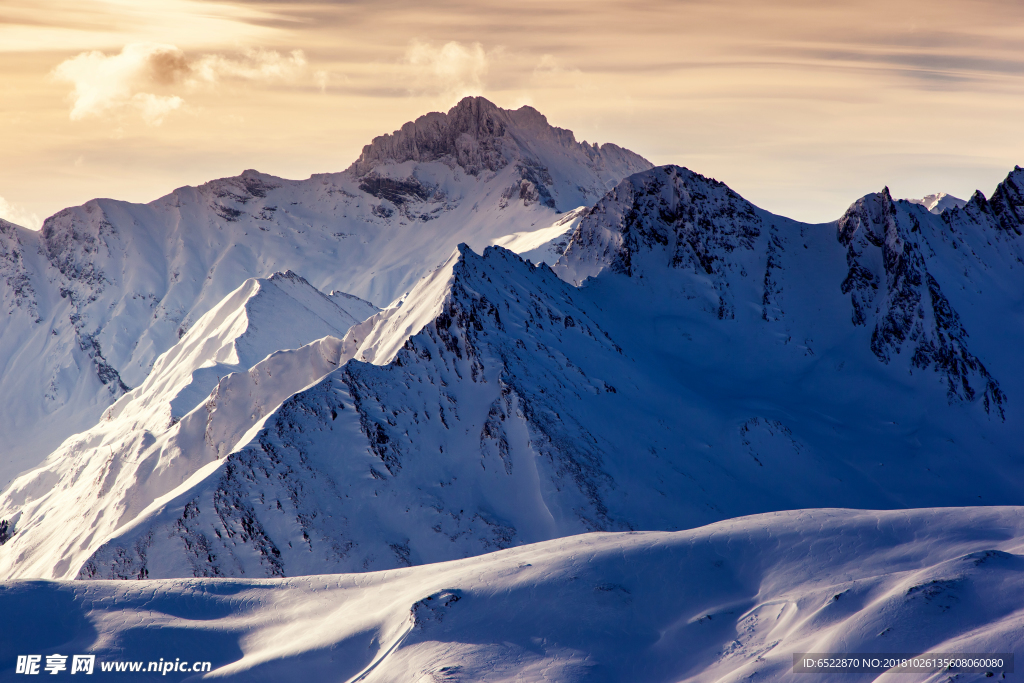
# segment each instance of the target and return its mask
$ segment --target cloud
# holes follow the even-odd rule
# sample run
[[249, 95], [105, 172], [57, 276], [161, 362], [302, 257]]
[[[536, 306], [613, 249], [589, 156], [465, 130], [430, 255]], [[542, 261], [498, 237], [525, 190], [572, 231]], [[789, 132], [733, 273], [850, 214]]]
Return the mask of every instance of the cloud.
[[152, 43], [133, 43], [125, 46], [119, 54], [107, 55], [99, 51], [84, 52], [59, 64], [52, 74], [56, 80], [73, 84], [71, 118], [75, 120], [136, 111], [148, 125], [160, 125], [168, 114], [185, 106], [185, 101], [180, 93], [228, 80], [271, 82], [298, 77], [306, 68], [306, 61], [301, 49], [286, 55], [270, 50], [247, 50], [238, 58], [215, 54], [209, 54], [191, 58], [175, 45]]
[[314, 81], [315, 83], [322, 93], [326, 92], [330, 79], [331, 74], [328, 72], [323, 70], [319, 70], [314, 73]]
[[293, 50], [287, 57], [273, 50], [258, 49], [245, 51], [242, 59], [235, 59], [219, 55], [204, 55], [190, 64], [192, 83], [202, 82], [212, 83], [231, 78], [250, 81], [267, 81], [284, 80], [297, 77], [303, 72], [307, 64], [303, 52], [299, 50]]
[[415, 84], [412, 90], [425, 90], [448, 97], [459, 98], [466, 96], [483, 94], [490, 60], [480, 43], [474, 43], [467, 45], [454, 41], [449, 42], [439, 47], [432, 44], [413, 39], [406, 52], [405, 62], [414, 67]]
[[6, 199], [0, 196], [0, 218], [12, 223], [34, 230], [40, 230], [42, 222], [37, 214], [28, 212], [23, 208], [17, 205], [9, 203]]
[[167, 113], [181, 106], [182, 98], [171, 95], [158, 95], [142, 91], [151, 84], [160, 85], [172, 83], [180, 78], [181, 73], [188, 70], [184, 54], [173, 45], [149, 44], [127, 44], [119, 55], [108, 56], [98, 51], [85, 52], [63, 62], [53, 72], [55, 79], [73, 84], [71, 119], [78, 120], [131, 108], [138, 109], [149, 124], [158, 125]]

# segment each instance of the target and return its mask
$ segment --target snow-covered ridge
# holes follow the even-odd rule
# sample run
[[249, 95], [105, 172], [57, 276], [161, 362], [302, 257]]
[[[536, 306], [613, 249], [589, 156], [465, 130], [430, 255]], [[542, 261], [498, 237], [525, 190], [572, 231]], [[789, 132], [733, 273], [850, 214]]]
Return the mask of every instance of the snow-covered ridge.
[[[761, 211], [721, 183], [670, 165], [627, 177], [581, 218], [556, 269], [533, 265], [497, 246], [478, 255], [465, 244], [391, 306], [349, 330], [341, 343], [328, 339], [286, 356], [324, 373], [276, 385], [273, 404], [248, 397], [263, 375], [241, 380], [242, 399], [220, 413], [219, 439], [199, 468], [123, 505], [116, 527], [73, 541], [15, 494], [4, 497], [0, 509], [17, 534], [0, 549], [15, 575], [115, 578], [299, 574], [371, 570], [457, 558], [592, 530], [679, 529], [750, 513], [828, 505], [870, 508], [1023, 503], [1024, 468], [1016, 456], [1024, 419], [1015, 397], [1024, 393], [1015, 339], [1024, 333], [1017, 311], [1022, 299], [1019, 168], [987, 200], [978, 193], [965, 207], [935, 215], [883, 192], [860, 199], [836, 224], [806, 225]], [[154, 471], [127, 450], [118, 478], [146, 483]], [[74, 468], [58, 463], [38, 476], [59, 478]], [[220, 384], [212, 404], [232, 402], [230, 386]], [[333, 306], [329, 299], [303, 286], [316, 306]], [[82, 494], [101, 483], [84, 479]], [[56, 492], [45, 505], [61, 506]]]
[[906, 201], [924, 206], [930, 212], [936, 214], [940, 214], [947, 210], [954, 208], [961, 208], [966, 204], [966, 200], [963, 200], [943, 192], [931, 194], [919, 199], [907, 199]]
[[320, 174], [298, 182], [251, 171], [194, 187], [184, 187], [145, 205], [99, 198], [49, 217], [39, 233], [0, 224], [0, 301], [6, 316], [0, 340], [0, 431], [8, 439], [0, 453], [0, 484], [39, 461], [69, 435], [89, 429], [116, 398], [145, 381], [158, 357], [174, 345], [200, 317], [249, 278], [292, 270], [324, 292], [343, 291], [384, 306], [409, 290], [420, 278], [440, 265], [460, 242], [481, 249], [499, 237], [553, 224], [562, 212], [594, 201], [625, 176], [651, 166], [642, 158], [609, 145], [599, 149], [571, 142], [572, 134], [547, 125], [539, 114], [506, 112], [478, 97], [432, 119], [460, 118], [466, 108], [495, 121], [507, 121], [500, 146], [508, 165], [474, 175], [449, 159], [387, 159], [342, 173]]
[[562, 215], [549, 227], [540, 229], [515, 233], [495, 239], [491, 244], [506, 248], [535, 263], [546, 263], [553, 266], [565, 251], [572, 235], [579, 223], [588, 211], [588, 207], [579, 207]]
[[[169, 654], [212, 663], [218, 679], [247, 681], [322, 680], [578, 681], [599, 679], [625, 682], [792, 680], [793, 652], [968, 653], [1021, 652], [1020, 604], [1008, 597], [1024, 593], [1022, 508], [956, 508], [889, 512], [818, 510], [779, 513], [726, 521], [691, 531], [589, 534], [498, 552], [472, 559], [385, 572], [276, 579], [142, 581], [126, 585], [107, 582], [6, 582], [0, 585], [0, 613], [25, 615], [0, 646], [6, 662], [19, 653], [94, 653], [98, 662], [121, 660], [155, 661]], [[957, 675], [957, 681], [985, 681], [985, 673]], [[850, 679], [850, 673], [814, 677], [839, 682]], [[906, 680], [940, 680], [940, 675], [902, 676]], [[197, 680], [171, 673], [167, 680]]]
[[366, 176], [383, 164], [401, 164], [407, 161], [421, 162], [440, 161], [459, 166], [472, 176], [485, 171], [498, 172], [510, 164], [519, 163], [524, 178], [545, 201], [553, 202], [550, 189], [552, 166], [562, 171], [571, 164], [595, 168], [605, 181], [652, 166], [645, 159], [628, 150], [609, 143], [603, 145], [578, 143], [572, 131], [551, 126], [541, 113], [529, 106], [514, 110], [501, 109], [482, 97], [466, 97], [447, 113], [432, 112], [408, 123], [394, 133], [374, 138], [348, 170], [359, 176]]
[[160, 357], [145, 384], [126, 394], [105, 412], [99, 424], [67, 441], [39, 467], [16, 479], [0, 499], [0, 518], [7, 522], [1, 573], [60, 575], [75, 558], [70, 545], [79, 544], [80, 552], [134, 518], [153, 501], [180, 485], [199, 470], [232, 451], [248, 430], [287, 398], [342, 364], [341, 338], [358, 320], [335, 303], [337, 299], [359, 311], [369, 304], [348, 298], [329, 298], [290, 271], [264, 279], [250, 279], [201, 318], [177, 344]]
[[[910, 203], [893, 201], [887, 189], [856, 201], [836, 224], [839, 245], [827, 245], [829, 252], [845, 246], [847, 274], [839, 287], [849, 297], [854, 325], [870, 328], [870, 350], [883, 364], [899, 361], [911, 371], [931, 369], [943, 378], [950, 402], [979, 400], [987, 413], [1002, 417], [1006, 394], [981, 359], [970, 348], [961, 312], [991, 310], [1006, 314], [1013, 310], [1020, 295], [1012, 295], [1013, 283], [1024, 283], [1020, 274], [1022, 243], [1014, 238], [1024, 224], [1024, 206], [1020, 186], [1024, 173], [1017, 167], [997, 189], [990, 203], [978, 192], [966, 206], [934, 216], [915, 211]], [[759, 288], [761, 315], [765, 321], [785, 322], [785, 299], [804, 296], [785, 287], [783, 233], [822, 231], [814, 226], [801, 225], [759, 210], [722, 184], [685, 169], [668, 166], [629, 177], [601, 200], [581, 223], [555, 270], [565, 279], [578, 283], [605, 270], [639, 278], [658, 278], [666, 266], [698, 275], [693, 283], [720, 319], [736, 317], [736, 291], [751, 286]], [[979, 316], [972, 316], [979, 337], [993, 336]], [[1006, 358], [1007, 345], [996, 343], [993, 350]], [[805, 329], [812, 321], [800, 321]]]
[[[931, 371], [907, 377], [905, 367], [882, 363], [870, 346], [871, 334], [851, 320], [849, 299], [842, 289], [847, 254], [834, 226], [802, 226], [751, 207], [720, 185], [674, 168], [662, 171], [690, 185], [686, 196], [716, 199], [706, 215], [741, 215], [746, 221], [727, 230], [699, 217], [692, 228], [717, 232], [702, 263], [671, 238], [666, 217], [691, 214], [683, 198], [658, 180], [658, 192], [633, 195], [637, 217], [654, 197], [676, 208], [646, 211], [647, 220], [630, 224], [628, 269], [607, 269], [577, 288], [497, 247], [478, 256], [466, 247], [395, 306], [348, 332], [342, 357], [355, 359], [285, 402], [240, 449], [159, 501], [107, 540], [82, 566], [81, 578], [311, 574], [425, 564], [597, 529], [677, 529], [759, 511], [832, 505], [872, 508], [984, 503], [1020, 504], [1024, 471], [1015, 455], [1021, 432], [1012, 401], [1005, 423], [986, 411], [981, 400], [950, 402], [944, 384]], [[577, 232], [595, 228], [591, 218], [632, 213], [609, 208], [587, 217]], [[1020, 379], [1008, 374], [1007, 383], [1020, 390]]]

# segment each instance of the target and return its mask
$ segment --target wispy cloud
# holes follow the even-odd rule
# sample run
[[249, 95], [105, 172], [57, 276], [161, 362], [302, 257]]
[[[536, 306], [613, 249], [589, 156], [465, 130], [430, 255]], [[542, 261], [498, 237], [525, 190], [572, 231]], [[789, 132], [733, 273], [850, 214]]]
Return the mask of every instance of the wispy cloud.
[[[0, 115], [0, 144], [6, 162], [0, 170], [0, 193], [42, 216], [100, 193], [147, 201], [173, 187], [250, 167], [297, 176], [344, 167], [370, 139], [430, 110], [444, 110], [464, 94], [480, 94], [507, 108], [527, 102], [582, 139], [620, 143], [659, 163], [683, 163], [724, 180], [763, 207], [811, 220], [834, 219], [852, 198], [887, 184], [908, 197], [943, 190], [959, 195], [993, 187], [1015, 163], [1024, 164], [1024, 141], [1018, 133], [1024, 98], [1024, 4], [998, 0], [850, 0], [830, 3], [807, 0], [520, 0], [439, 0], [435, 2], [346, 0], [3, 0], [0, 4], [0, 81], [10, 94]], [[55, 65], [68, 58], [64, 81], [45, 78]], [[74, 171], [71, 162], [84, 153], [90, 162], [89, 173]]]
[[0, 197], [0, 219], [34, 230], [40, 229], [42, 222], [37, 214], [29, 212], [22, 207], [11, 203], [2, 197]]
[[285, 56], [273, 50], [251, 49], [236, 57], [214, 54], [191, 57], [174, 45], [151, 43], [133, 43], [125, 46], [119, 54], [109, 55], [99, 51], [84, 52], [61, 63], [52, 73], [57, 80], [72, 84], [70, 119], [76, 120], [135, 111], [150, 125], [160, 125], [168, 114], [183, 107], [185, 101], [182, 95], [199, 87], [212, 86], [224, 80], [236, 80], [269, 82], [296, 78], [304, 72], [307, 63], [301, 50], [296, 50]]
[[411, 90], [457, 99], [466, 96], [484, 94], [485, 82], [490, 63], [489, 55], [480, 43], [464, 44], [453, 40], [437, 47], [433, 43], [412, 40], [406, 52], [405, 62], [413, 67], [414, 73]]

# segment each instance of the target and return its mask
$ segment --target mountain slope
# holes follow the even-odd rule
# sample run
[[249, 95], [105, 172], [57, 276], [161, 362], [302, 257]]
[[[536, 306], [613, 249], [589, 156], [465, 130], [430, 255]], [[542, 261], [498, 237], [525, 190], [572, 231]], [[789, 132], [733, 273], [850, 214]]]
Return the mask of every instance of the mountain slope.
[[265, 279], [250, 279], [201, 318], [175, 346], [159, 358], [145, 384], [121, 397], [94, 427], [66, 441], [40, 467], [14, 480], [0, 503], [4, 532], [0, 571], [46, 574], [64, 567], [76, 561], [71, 546], [88, 547], [92, 539], [102, 539], [133, 518], [152, 501], [179, 486], [201, 468], [232, 451], [246, 432], [290, 395], [316, 381], [340, 364], [341, 338], [357, 320], [334, 301], [341, 301], [361, 314], [370, 305], [352, 297], [328, 297], [291, 271]]
[[[1013, 341], [1020, 333], [1020, 241], [1013, 229], [1016, 170], [988, 202], [978, 194], [966, 208], [936, 215], [881, 193], [858, 200], [836, 224], [803, 225], [754, 207], [720, 183], [678, 167], [661, 167], [625, 179], [582, 219], [555, 271], [493, 246], [479, 256], [464, 246], [399, 301], [348, 331], [336, 357], [345, 364], [286, 400], [262, 421], [242, 421], [248, 433], [229, 453], [126, 519], [117, 531], [82, 544], [22, 525], [21, 551], [0, 547], [0, 560], [28, 551], [34, 563], [8, 563], [14, 576], [105, 578], [303, 574], [380, 569], [451, 559], [593, 530], [678, 529], [757, 512], [831, 505], [872, 508], [1023, 503], [1024, 464], [1020, 460], [1022, 376]], [[20, 503], [8, 495], [2, 507], [13, 520]], [[982, 323], [985, 317], [1007, 321], [1000, 328]]]
[[[1010, 341], [1021, 326], [1024, 243], [1019, 238], [1024, 221], [1020, 188], [1024, 173], [1019, 167], [998, 187], [990, 203], [978, 192], [967, 206], [934, 216], [909, 203], [892, 201], [887, 189], [856, 201], [834, 227], [802, 225], [757, 209], [722, 184], [677, 167], [664, 167], [629, 178], [598, 204], [576, 232], [555, 270], [564, 278], [577, 283], [605, 271], [681, 293], [718, 318], [744, 320], [738, 301], [745, 298], [746, 312], [757, 312], [765, 324], [750, 331], [774, 331], [790, 343], [796, 330], [810, 334], [827, 347], [839, 345], [853, 332], [858, 352], [867, 346], [880, 363], [898, 366], [910, 373], [933, 370], [945, 387], [950, 403], [979, 401], [986, 414], [1002, 418], [1005, 393], [972, 348], [981, 347], [1004, 381], [1018, 383], [1020, 364]], [[1005, 319], [1011, 329], [991, 330], [988, 320]], [[835, 316], [849, 315], [854, 329]], [[813, 355], [809, 336], [803, 346]], [[845, 265], [836, 262], [845, 248]], [[968, 342], [969, 330], [975, 330], [977, 338]], [[845, 273], [837, 288], [834, 278]]]
[[580, 222], [587, 212], [587, 207], [580, 207], [564, 214], [549, 227], [532, 231], [515, 233], [492, 240], [493, 245], [506, 248], [535, 263], [546, 263], [553, 266], [563, 254], [568, 245], [571, 236]]
[[[1003, 653], [1021, 650], [1020, 603], [1005, 598], [1022, 592], [1022, 508], [962, 508], [885, 512], [820, 510], [780, 513], [726, 521], [691, 531], [589, 534], [498, 552], [471, 559], [386, 572], [279, 579], [143, 581], [127, 585], [107, 582], [6, 582], [0, 585], [0, 611], [26, 617], [0, 644], [0, 657], [9, 662], [26, 653], [96, 653], [96, 678], [105, 661], [209, 660], [218, 679], [273, 682], [284, 679], [387, 681], [555, 681], [608, 680], [628, 682], [792, 680], [793, 652], [882, 653]], [[901, 674], [900, 680], [987, 680], [984, 673]], [[823, 673], [815, 680], [846, 681], [851, 673]], [[166, 680], [199, 680], [173, 671]]]
[[0, 453], [0, 485], [56, 448], [63, 439], [94, 424], [102, 410], [130, 388], [141, 385], [157, 360], [204, 314], [247, 279], [292, 269], [323, 291], [341, 290], [383, 305], [405, 292], [463, 241], [481, 249], [500, 236], [552, 224], [560, 213], [594, 201], [624, 176], [652, 166], [641, 157], [613, 145], [578, 144], [569, 131], [549, 126], [542, 115], [528, 107], [508, 112], [481, 98], [467, 98], [446, 114], [431, 114], [407, 125], [394, 135], [376, 139], [349, 170], [294, 182], [247, 170], [241, 176], [183, 188], [146, 205], [100, 199], [64, 210], [46, 220], [40, 234], [5, 226], [0, 231], [0, 297], [9, 315], [0, 338], [0, 361], [15, 369], [0, 380], [0, 432], [10, 437]]

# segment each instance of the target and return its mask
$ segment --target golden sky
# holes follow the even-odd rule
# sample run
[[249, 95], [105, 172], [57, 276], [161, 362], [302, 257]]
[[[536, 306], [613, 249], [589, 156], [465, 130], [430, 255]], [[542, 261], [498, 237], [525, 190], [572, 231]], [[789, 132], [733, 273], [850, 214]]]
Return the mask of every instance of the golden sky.
[[305, 2], [168, 0], [2, 0], [0, 15], [0, 216], [33, 228], [57, 210], [99, 196], [147, 202], [181, 186], [255, 169], [292, 179], [346, 168], [370, 139], [428, 111], [445, 110], [466, 94], [482, 94], [506, 109], [530, 104], [582, 140], [620, 143], [659, 164], [676, 163], [719, 179], [767, 210], [808, 221], [835, 220], [854, 199], [888, 184], [895, 196], [915, 197], [943, 190], [966, 199], [975, 188], [988, 194], [1015, 164], [1024, 164], [1024, 4], [1016, 0], [671, 0], [505, 1], [315, 0]]

